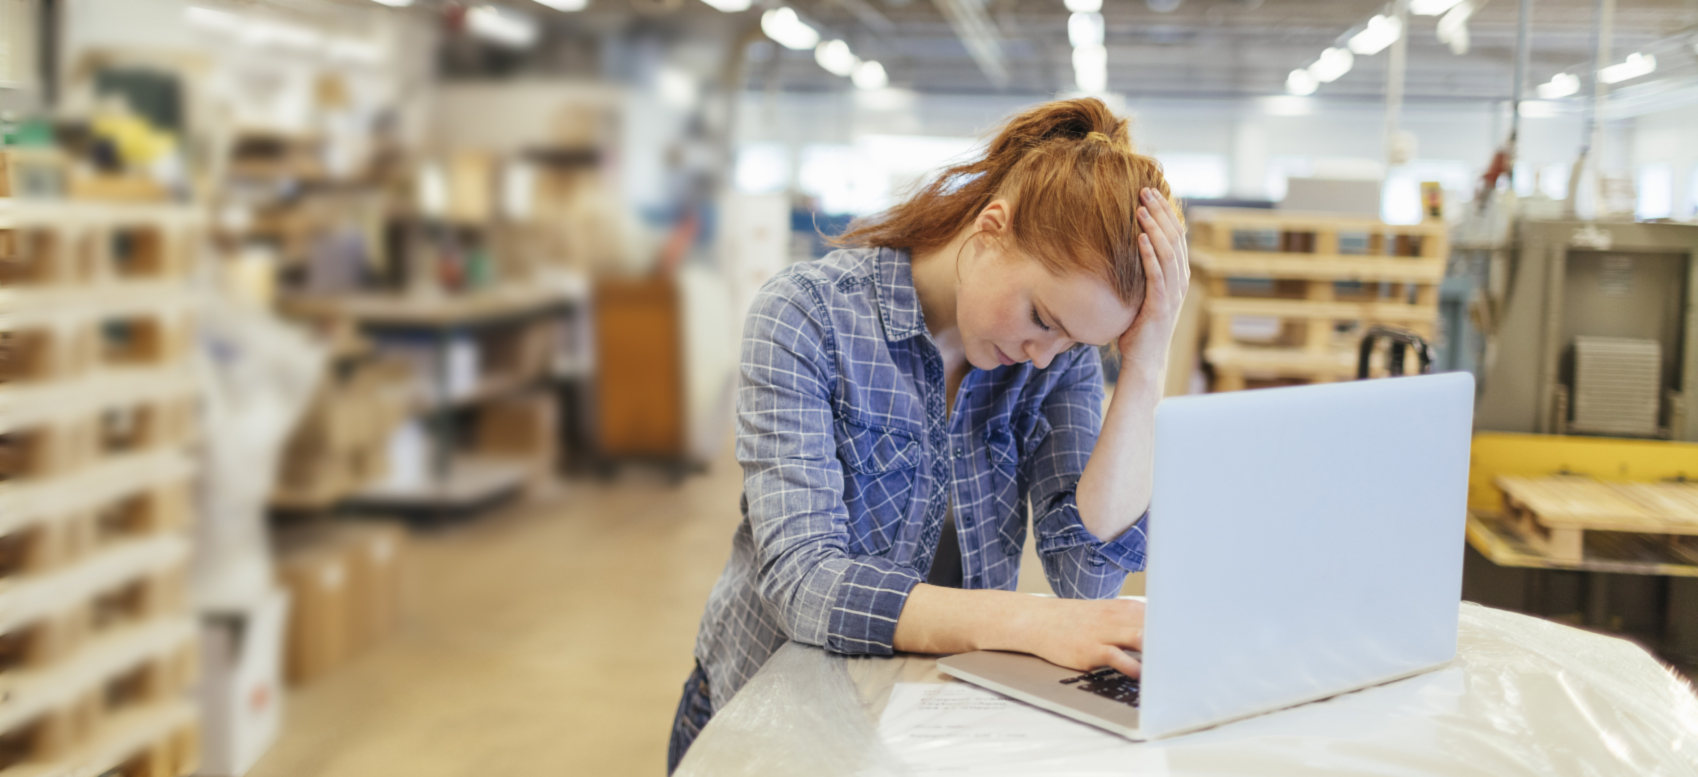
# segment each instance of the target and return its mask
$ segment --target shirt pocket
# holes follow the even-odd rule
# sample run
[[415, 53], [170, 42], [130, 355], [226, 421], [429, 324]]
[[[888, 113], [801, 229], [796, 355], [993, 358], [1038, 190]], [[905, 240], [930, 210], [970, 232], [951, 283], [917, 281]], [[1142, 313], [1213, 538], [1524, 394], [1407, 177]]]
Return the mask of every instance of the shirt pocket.
[[1023, 494], [1029, 485], [1024, 479], [1031, 473], [1029, 463], [1038, 446], [1046, 439], [1052, 427], [1040, 410], [1034, 408], [1015, 412], [1009, 417], [997, 419], [987, 428], [985, 436], [988, 459], [991, 467], [989, 511], [997, 523], [997, 532], [1005, 553], [1012, 556], [1022, 553], [1028, 525]]
[[880, 555], [890, 549], [907, 517], [922, 457], [921, 443], [914, 434], [903, 430], [839, 418], [837, 422], [838, 454], [844, 469], [844, 499], [849, 517], [849, 551], [865, 555]]

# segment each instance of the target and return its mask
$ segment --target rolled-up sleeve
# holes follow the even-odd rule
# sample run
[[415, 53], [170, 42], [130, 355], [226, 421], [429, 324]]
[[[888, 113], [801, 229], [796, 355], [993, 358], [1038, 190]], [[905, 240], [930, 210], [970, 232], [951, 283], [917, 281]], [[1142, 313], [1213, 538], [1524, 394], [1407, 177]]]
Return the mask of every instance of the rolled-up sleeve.
[[1071, 353], [1072, 361], [1042, 404], [1043, 415], [1051, 430], [1034, 453], [1031, 498], [1036, 535], [1036, 546], [1052, 589], [1060, 596], [1072, 598], [1109, 598], [1118, 594], [1128, 573], [1144, 569], [1148, 512], [1116, 538], [1104, 542], [1084, 527], [1076, 503], [1076, 489], [1102, 425], [1104, 389], [1101, 359], [1095, 348], [1077, 347]]
[[742, 376], [737, 396], [737, 457], [743, 468], [748, 517], [755, 545], [757, 592], [791, 639], [846, 654], [891, 655], [896, 624], [910, 592], [921, 579], [916, 571], [877, 557], [855, 556], [848, 553], [848, 515], [844, 500], [843, 469], [837, 457], [832, 408], [833, 360], [831, 329], [813, 290], [790, 276], [780, 276], [766, 285], [750, 306], [741, 349]]

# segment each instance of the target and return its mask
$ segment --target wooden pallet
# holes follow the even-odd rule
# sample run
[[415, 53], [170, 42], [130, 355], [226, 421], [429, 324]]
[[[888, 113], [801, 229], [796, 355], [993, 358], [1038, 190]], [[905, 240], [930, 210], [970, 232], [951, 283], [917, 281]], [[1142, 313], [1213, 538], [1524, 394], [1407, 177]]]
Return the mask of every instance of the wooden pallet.
[[63, 286], [93, 286], [155, 281], [183, 281], [192, 273], [196, 260], [194, 248], [203, 228], [202, 219], [193, 209], [56, 203], [8, 204], [0, 210], [0, 288], [25, 288], [48, 289]]
[[[1202, 305], [1208, 333], [1204, 356], [1215, 376], [1214, 390], [1238, 390], [1259, 382], [1324, 382], [1355, 377], [1358, 344], [1367, 327], [1381, 323], [1407, 329], [1431, 339], [1438, 314], [1438, 284], [1443, 278], [1447, 245], [1443, 225], [1388, 225], [1373, 219], [1258, 210], [1200, 209], [1193, 215], [1192, 260], [1207, 291]], [[1254, 337], [1235, 324], [1258, 319], [1265, 327]], [[1383, 372], [1384, 355], [1379, 355], [1375, 367]]]
[[1572, 476], [1542, 477], [1500, 476], [1495, 480], [1504, 497], [1505, 515], [1531, 545], [1555, 559], [1575, 562], [1584, 559], [1585, 533], [1603, 531], [1672, 536], [1698, 535], [1698, 483], [1613, 483]]
[[0, 744], [0, 774], [5, 766], [27, 761], [46, 762], [61, 761], [67, 751], [91, 743], [115, 720], [180, 700], [197, 679], [198, 647], [193, 619], [186, 615], [132, 627], [89, 642], [69, 659], [48, 666], [19, 668], [0, 677], [0, 742], [11, 741], [10, 748]]
[[116, 402], [84, 416], [55, 417], [50, 415], [31, 424], [12, 426], [13, 418], [0, 418], [0, 483], [23, 482], [61, 477], [109, 460], [161, 450], [178, 449], [192, 441], [196, 433], [196, 410], [192, 395], [185, 394], [135, 402]]

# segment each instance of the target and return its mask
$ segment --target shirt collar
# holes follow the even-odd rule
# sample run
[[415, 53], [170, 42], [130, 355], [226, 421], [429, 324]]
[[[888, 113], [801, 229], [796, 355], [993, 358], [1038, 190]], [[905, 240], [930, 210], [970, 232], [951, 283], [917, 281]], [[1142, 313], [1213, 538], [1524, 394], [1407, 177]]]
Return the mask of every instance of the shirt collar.
[[876, 263], [876, 295], [887, 341], [895, 342], [913, 337], [925, 331], [925, 323], [913, 280], [910, 253], [904, 249], [879, 248]]

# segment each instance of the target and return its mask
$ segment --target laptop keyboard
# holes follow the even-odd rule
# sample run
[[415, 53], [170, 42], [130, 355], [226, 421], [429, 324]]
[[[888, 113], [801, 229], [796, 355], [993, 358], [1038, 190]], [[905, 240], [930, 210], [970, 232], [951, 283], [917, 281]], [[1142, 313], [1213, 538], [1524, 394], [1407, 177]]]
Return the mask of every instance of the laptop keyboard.
[[1139, 681], [1129, 677], [1111, 668], [1105, 667], [1087, 673], [1061, 680], [1062, 685], [1072, 685], [1077, 689], [1091, 693], [1134, 707], [1139, 707]]

